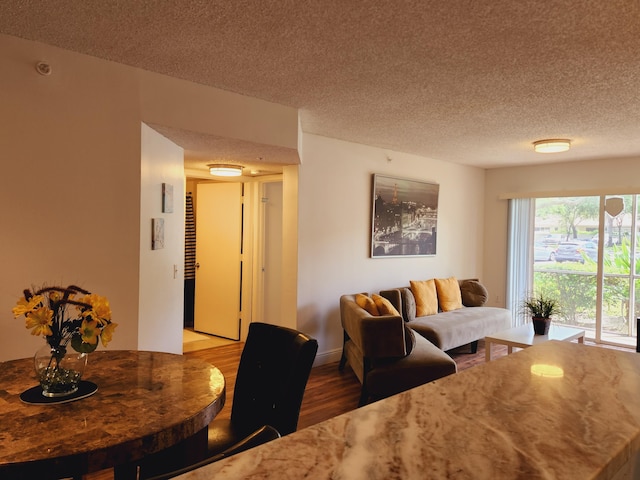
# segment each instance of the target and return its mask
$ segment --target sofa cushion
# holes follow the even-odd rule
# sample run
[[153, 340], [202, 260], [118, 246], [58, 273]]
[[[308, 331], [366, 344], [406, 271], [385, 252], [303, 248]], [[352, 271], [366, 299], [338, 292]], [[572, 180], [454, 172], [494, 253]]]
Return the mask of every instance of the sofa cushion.
[[416, 316], [416, 303], [415, 298], [410, 288], [402, 288], [401, 291], [402, 306], [403, 314], [403, 318], [407, 321], [415, 320]]
[[378, 316], [380, 315], [379, 311], [373, 299], [365, 294], [359, 293], [355, 295], [356, 304], [365, 310], [371, 315]]
[[434, 279], [423, 281], [410, 281], [411, 290], [415, 298], [416, 304], [416, 317], [438, 314], [438, 299]]
[[488, 299], [488, 293], [485, 287], [477, 280], [465, 280], [460, 283], [461, 296], [463, 305], [469, 307], [479, 307], [484, 305]]
[[408, 355], [410, 355], [414, 349], [416, 344], [416, 335], [414, 331], [409, 327], [405, 324], [405, 346], [407, 354]]
[[376, 294], [372, 294], [371, 298], [375, 304], [380, 315], [394, 315], [399, 316], [401, 315], [388, 299]]
[[[377, 294], [372, 294], [371, 298], [374, 302], [380, 315], [388, 315], [401, 316], [401, 315], [389, 300]], [[409, 355], [412, 351], [415, 345], [415, 335], [412, 329], [405, 325], [404, 329], [405, 355]]]
[[460, 309], [448, 312], [442, 312], [436, 315], [417, 317], [414, 321], [406, 323], [417, 333], [430, 341], [439, 348], [446, 351], [472, 342], [510, 327], [511, 319], [511, 312], [505, 308], [484, 307], [464, 307]]
[[446, 279], [435, 279], [435, 283], [440, 310], [444, 312], [452, 311], [463, 307], [462, 303], [460, 285], [455, 277], [450, 277]]

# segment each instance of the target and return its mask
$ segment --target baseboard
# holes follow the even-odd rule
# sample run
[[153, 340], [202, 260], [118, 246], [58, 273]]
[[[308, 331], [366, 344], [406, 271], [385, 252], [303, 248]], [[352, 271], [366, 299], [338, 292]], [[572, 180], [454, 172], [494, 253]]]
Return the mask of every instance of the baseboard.
[[334, 362], [339, 362], [341, 358], [342, 353], [342, 349], [340, 348], [325, 352], [319, 353], [317, 354], [313, 365], [314, 367]]

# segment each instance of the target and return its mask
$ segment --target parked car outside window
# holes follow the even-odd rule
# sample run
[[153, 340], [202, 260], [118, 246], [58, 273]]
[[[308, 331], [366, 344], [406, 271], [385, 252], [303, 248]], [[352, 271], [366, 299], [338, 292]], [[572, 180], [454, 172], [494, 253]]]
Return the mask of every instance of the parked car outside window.
[[589, 241], [585, 242], [575, 241], [570, 241], [566, 242], [561, 242], [558, 247], [555, 253], [555, 260], [558, 262], [563, 262], [567, 261], [584, 263], [586, 257], [594, 261], [597, 261], [597, 253], [598, 249], [596, 243]]
[[534, 243], [534, 262], [543, 261], [553, 261], [555, 258], [555, 249], [542, 243]]

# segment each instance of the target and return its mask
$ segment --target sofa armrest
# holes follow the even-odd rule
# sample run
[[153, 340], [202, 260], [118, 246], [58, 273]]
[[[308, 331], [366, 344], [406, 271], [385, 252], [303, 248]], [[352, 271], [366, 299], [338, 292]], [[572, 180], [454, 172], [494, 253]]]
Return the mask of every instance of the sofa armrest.
[[404, 321], [401, 316], [392, 315], [372, 316], [356, 304], [354, 295], [343, 295], [340, 299], [341, 323], [348, 336], [360, 349], [364, 357], [371, 358], [403, 357], [407, 355], [407, 349], [405, 339], [405, 330]]
[[410, 287], [402, 287], [398, 288], [384, 290], [380, 292], [380, 295], [388, 299], [393, 304], [397, 311], [401, 313], [405, 322], [409, 322], [416, 319], [416, 305], [414, 297], [411, 291]]

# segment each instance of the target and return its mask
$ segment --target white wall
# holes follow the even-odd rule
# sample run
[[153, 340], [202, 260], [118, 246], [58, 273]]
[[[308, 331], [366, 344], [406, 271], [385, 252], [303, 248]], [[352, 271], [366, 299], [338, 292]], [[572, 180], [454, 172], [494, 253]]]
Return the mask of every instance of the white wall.
[[[149, 214], [141, 211], [141, 202], [154, 201], [158, 192], [141, 175], [140, 122], [159, 124], [294, 148], [301, 144], [302, 166], [285, 167], [283, 174], [283, 272], [282, 305], [283, 324], [295, 326], [319, 339], [321, 353], [339, 351], [342, 336], [337, 309], [340, 294], [406, 284], [409, 279], [448, 275], [481, 276], [482, 226], [483, 171], [390, 151], [391, 163], [385, 150], [308, 135], [299, 139], [297, 110], [205, 87], [0, 34], [0, 86], [3, 168], [0, 193], [2, 224], [0, 259], [7, 269], [0, 280], [0, 311], [5, 333], [0, 339], [0, 359], [29, 356], [42, 342], [27, 335], [22, 320], [14, 320], [10, 312], [21, 290], [33, 282], [78, 283], [110, 298], [115, 321], [120, 324], [109, 348], [138, 348], [138, 331], [151, 335], [138, 321], [138, 315], [147, 308], [138, 302], [145, 296], [139, 284], [150, 280], [149, 263], [141, 259], [141, 224]], [[369, 259], [371, 176], [374, 172], [441, 183], [438, 256], [431, 258]], [[50, 78], [35, 74], [34, 64], [45, 58], [54, 68]]]
[[[134, 79], [125, 67], [40, 44], [0, 35], [0, 145], [2, 173], [0, 177], [0, 263], [3, 267], [0, 279], [0, 360], [31, 356], [44, 340], [30, 336], [24, 325], [24, 318], [14, 319], [11, 310], [24, 288], [46, 284], [75, 284], [107, 297], [111, 303], [114, 321], [119, 324], [109, 349], [136, 348], [137, 334], [140, 177], [140, 123], [136, 111], [139, 102]], [[39, 75], [34, 68], [36, 62], [45, 59], [51, 63], [54, 72], [48, 77]]]
[[266, 182], [263, 186], [263, 192], [265, 200], [264, 205], [264, 272], [262, 276], [264, 292], [264, 304], [262, 313], [264, 321], [280, 325], [285, 325], [282, 315], [282, 304], [281, 299], [283, 264], [283, 251], [282, 247], [283, 227], [283, 186], [282, 182]]
[[[158, 192], [152, 183], [158, 179], [141, 179], [141, 121], [291, 148], [297, 148], [298, 117], [295, 109], [159, 75], [46, 45], [0, 34], [0, 149], [2, 172], [0, 179], [0, 262], [3, 266], [0, 282], [0, 360], [31, 356], [44, 340], [28, 335], [23, 319], [13, 319], [11, 310], [23, 289], [35, 284], [76, 284], [110, 298], [115, 323], [119, 323], [108, 349], [135, 349], [148, 343], [150, 335], [157, 335], [138, 324], [138, 314], [149, 310], [141, 301], [156, 263], [141, 260], [141, 222], [150, 221], [146, 211], [141, 216], [141, 201], [157, 201]], [[54, 70], [50, 76], [40, 76], [34, 68], [39, 60], [47, 60]], [[175, 280], [171, 296], [176, 298], [183, 288], [182, 282]], [[184, 187], [176, 181], [174, 193], [182, 195]], [[177, 234], [170, 224], [164, 235]], [[162, 259], [161, 269], [174, 259]], [[183, 324], [181, 311], [176, 324]], [[146, 338], [138, 338], [138, 329]]]
[[298, 118], [296, 109], [246, 96], [145, 71], [137, 70], [141, 88], [141, 108], [145, 122], [150, 125], [155, 123], [180, 129], [293, 149], [297, 149], [298, 135]]
[[[185, 201], [184, 150], [146, 125], [141, 124], [141, 193], [140, 216], [140, 290], [139, 299], [138, 346], [140, 350], [159, 351], [182, 354], [184, 270]], [[164, 220], [164, 248], [151, 250], [151, 218], [160, 218]], [[173, 185], [173, 213], [162, 213], [162, 183]]]
[[[382, 289], [408, 285], [410, 280], [455, 276], [459, 278], [482, 277], [484, 170], [473, 168], [312, 135], [304, 134], [299, 177], [299, 203], [298, 328], [319, 340], [319, 362], [337, 359], [342, 345], [342, 333], [339, 314], [339, 295], [364, 291], [376, 292]], [[437, 254], [432, 257], [370, 258], [372, 173], [439, 183], [439, 200]]]
[[535, 166], [492, 169], [487, 171], [484, 205], [486, 224], [484, 239], [484, 275], [483, 280], [490, 292], [499, 296], [499, 305], [504, 307], [506, 288], [507, 254], [508, 200], [499, 197], [511, 194], [524, 195], [533, 193], [539, 196], [549, 196], [598, 195], [606, 193], [640, 193], [640, 158], [560, 163]]
[[[299, 243], [298, 231], [299, 225], [299, 195], [305, 195], [299, 188], [299, 173], [301, 166], [284, 166], [283, 171], [283, 213], [283, 242], [282, 249], [283, 253], [282, 270], [281, 312], [282, 316], [281, 325], [291, 328], [299, 328], [298, 290], [299, 262], [299, 253], [298, 249]], [[303, 329], [304, 333], [310, 333]]]

